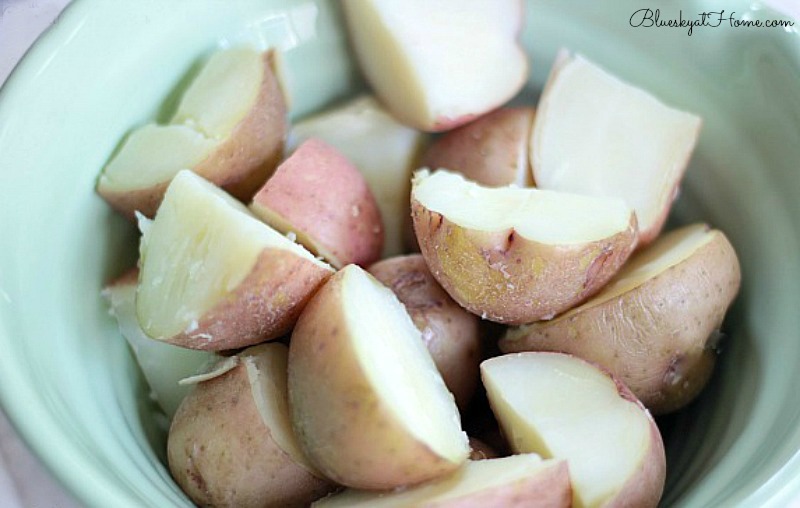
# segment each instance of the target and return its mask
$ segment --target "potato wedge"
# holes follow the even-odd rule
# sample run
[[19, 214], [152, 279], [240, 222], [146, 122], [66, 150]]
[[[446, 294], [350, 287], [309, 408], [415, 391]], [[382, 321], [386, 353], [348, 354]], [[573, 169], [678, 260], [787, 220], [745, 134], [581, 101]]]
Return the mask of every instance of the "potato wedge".
[[431, 174], [427, 171], [416, 172], [412, 193], [412, 213], [416, 235], [423, 255], [435, 278], [460, 305], [485, 319], [506, 324], [521, 324], [552, 317], [576, 305], [598, 291], [619, 269], [633, 250], [636, 240], [636, 222], [632, 211], [620, 200], [575, 195], [531, 189], [481, 187], [452, 172], [440, 170]]
[[571, 491], [567, 464], [562, 460], [543, 460], [535, 454], [524, 454], [509, 457], [467, 462], [460, 470], [446, 477], [409, 489], [393, 492], [372, 492], [349, 490], [325, 498], [313, 504], [314, 508], [408, 508], [466, 508], [470, 507], [537, 508], [569, 508], [571, 501]]
[[154, 220], [142, 219], [141, 226], [143, 234], [140, 247], [141, 270], [136, 302], [138, 321], [148, 336], [187, 348], [217, 351], [240, 348], [279, 337], [290, 330], [309, 298], [333, 271], [330, 266], [318, 260], [309, 252], [255, 218], [246, 207], [216, 187], [185, 169], [175, 177]]
[[154, 216], [170, 182], [180, 169], [189, 169], [220, 186], [240, 200], [248, 201], [274, 170], [281, 158], [287, 127], [285, 101], [274, 68], [274, 52], [260, 53], [245, 47], [217, 52], [212, 56], [184, 94], [177, 110], [169, 125], [146, 125], [132, 132], [107, 164], [98, 180], [97, 191], [113, 208], [133, 219], [135, 210], [150, 218]]
[[643, 508], [657, 506], [664, 487], [666, 464], [663, 444], [658, 428], [649, 413], [626, 387], [610, 374], [591, 364], [572, 356], [556, 353], [529, 353], [505, 355], [484, 361], [481, 366], [482, 377], [491, 405], [512, 448], [517, 453], [539, 453], [542, 457], [568, 460], [573, 489], [573, 507], [590, 508], [604, 506], [633, 506]]
[[329, 279], [308, 304], [292, 333], [289, 360], [289, 392], [294, 428], [305, 453], [325, 476], [345, 486], [367, 489], [388, 489], [420, 483], [453, 472], [463, 464], [469, 453], [467, 437], [461, 430], [458, 410], [408, 313], [390, 290], [356, 265], [349, 265]]
[[275, 173], [255, 195], [249, 208], [265, 222], [282, 233], [295, 233], [298, 242], [336, 268], [351, 264], [367, 265], [380, 259], [383, 246], [383, 228], [381, 216], [375, 200], [366, 182], [355, 166], [334, 148], [317, 138], [312, 138], [300, 145], [294, 153], [279, 166]]
[[374, 277], [392, 290], [406, 309], [417, 328], [422, 332], [422, 337], [445, 383], [454, 396], [457, 404], [461, 410], [465, 410], [479, 381], [479, 365], [481, 358], [481, 337], [478, 317], [465, 310], [450, 298], [433, 277], [421, 255], [410, 255], [387, 259], [370, 266], [369, 271]]
[[724, 234], [703, 224], [695, 224], [663, 235], [648, 247], [634, 255], [612, 281], [592, 299], [551, 321], [534, 323], [510, 330], [500, 342], [502, 352], [535, 351], [559, 351], [572, 354], [601, 365], [613, 372], [655, 415], [671, 412], [689, 403], [705, 385], [713, 370], [716, 354], [714, 347], [720, 325], [739, 288], [741, 276], [736, 253]]
[[244, 508], [304, 506], [323, 496], [333, 488], [309, 463], [300, 450], [290, 424], [287, 394], [287, 347], [274, 343], [249, 348], [237, 356], [223, 360], [234, 367], [224, 369], [209, 379], [197, 383], [180, 407], [171, 426], [168, 441], [168, 461], [173, 477], [197, 505]]

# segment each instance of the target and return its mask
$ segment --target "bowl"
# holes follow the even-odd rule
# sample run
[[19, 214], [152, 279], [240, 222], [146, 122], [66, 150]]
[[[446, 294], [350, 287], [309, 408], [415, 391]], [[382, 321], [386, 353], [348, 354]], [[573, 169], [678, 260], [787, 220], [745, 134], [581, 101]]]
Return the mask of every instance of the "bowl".
[[[102, 286], [136, 261], [136, 230], [114, 214], [94, 192], [95, 178], [122, 136], [134, 126], [167, 117], [186, 78], [213, 49], [240, 44], [282, 49], [294, 119], [357, 93], [364, 86], [348, 50], [341, 15], [334, 0], [251, 0], [191, 2], [76, 0], [27, 55], [0, 92], [0, 399], [15, 427], [44, 462], [84, 505], [102, 507], [191, 506], [164, 467], [164, 422], [149, 399], [141, 374], [99, 294]], [[621, 77], [652, 91], [668, 103], [702, 114], [706, 124], [670, 221], [674, 225], [703, 219], [726, 232], [739, 252], [744, 277], [742, 291], [725, 324], [720, 361], [709, 388], [687, 410], [659, 421], [668, 449], [668, 477], [663, 506], [785, 506], [800, 495], [800, 378], [800, 222], [800, 37], [790, 28], [697, 27], [689, 37], [686, 28], [632, 27], [631, 15], [642, 6], [632, 2], [567, 2], [540, 0], [528, 2], [524, 38], [533, 65], [524, 100], [536, 99], [558, 48], [564, 45], [584, 54]], [[663, 19], [719, 9], [712, 0], [672, 2], [661, 9]], [[744, 1], [731, 0], [724, 6], [739, 19], [779, 19], [776, 13]]]

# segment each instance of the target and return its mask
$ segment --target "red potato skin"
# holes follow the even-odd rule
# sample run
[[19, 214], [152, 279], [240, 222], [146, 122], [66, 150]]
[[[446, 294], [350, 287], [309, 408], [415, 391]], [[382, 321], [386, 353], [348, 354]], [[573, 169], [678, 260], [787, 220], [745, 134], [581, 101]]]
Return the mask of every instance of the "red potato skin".
[[[248, 202], [263, 183], [273, 172], [282, 158], [284, 143], [288, 127], [286, 102], [274, 69], [276, 56], [273, 50], [263, 53], [264, 75], [256, 102], [248, 114], [234, 129], [225, 141], [212, 151], [205, 160], [191, 170], [220, 187], [241, 201]], [[128, 190], [114, 190], [98, 185], [97, 192], [119, 213], [135, 221], [135, 210], [150, 218], [154, 217], [170, 182], [166, 181], [144, 188], [136, 188]]]
[[599, 291], [627, 260], [636, 243], [637, 227], [633, 214], [628, 228], [610, 238], [577, 246], [552, 246], [526, 240], [513, 230], [486, 232], [463, 228], [451, 222], [440, 213], [429, 210], [412, 196], [412, 214], [416, 235], [423, 255], [434, 277], [455, 301], [467, 310], [488, 320], [504, 324], [517, 325], [544, 319], [550, 319], [587, 299]]
[[276, 339], [289, 332], [313, 294], [333, 273], [331, 269], [320, 266], [291, 252], [279, 249], [268, 249], [260, 254], [251, 272], [231, 294], [203, 316], [195, 330], [181, 332], [166, 341], [185, 348], [215, 351], [237, 349]]
[[530, 167], [529, 146], [535, 111], [532, 107], [523, 108], [502, 108], [481, 117], [476, 120], [451, 131], [438, 139], [429, 147], [422, 159], [420, 166], [433, 169], [444, 168], [462, 173], [466, 178], [485, 186], [500, 187], [516, 184], [532, 186], [532, 171]]
[[294, 429], [304, 453], [323, 475], [339, 484], [354, 488], [370, 490], [385, 490], [417, 484], [455, 471], [462, 465], [442, 458], [404, 429], [372, 389], [348, 337], [342, 292], [342, 272], [337, 272], [319, 291], [307, 306], [297, 323], [290, 342], [288, 369], [289, 399]]
[[300, 145], [296, 151], [278, 167], [275, 173], [254, 196], [251, 209], [263, 220], [283, 233], [294, 232], [303, 245], [316, 254], [320, 255], [337, 268], [350, 264], [367, 265], [379, 259], [383, 248], [384, 233], [381, 215], [374, 197], [362, 175], [352, 163], [333, 147], [316, 138], [311, 138]]
[[277, 445], [257, 409], [244, 365], [241, 361], [233, 370], [199, 384], [180, 405], [171, 425], [167, 448], [169, 467], [174, 478], [188, 496], [198, 505], [238, 508], [302, 507], [330, 492], [332, 486], [325, 480], [318, 478], [299, 465]]
[[414, 323], [421, 332], [430, 353], [448, 388], [453, 394], [460, 409], [465, 410], [478, 384], [481, 355], [481, 339], [479, 318], [466, 311], [450, 298], [432, 276], [422, 256], [417, 254], [386, 259], [371, 266], [369, 272], [393, 291], [406, 308]]

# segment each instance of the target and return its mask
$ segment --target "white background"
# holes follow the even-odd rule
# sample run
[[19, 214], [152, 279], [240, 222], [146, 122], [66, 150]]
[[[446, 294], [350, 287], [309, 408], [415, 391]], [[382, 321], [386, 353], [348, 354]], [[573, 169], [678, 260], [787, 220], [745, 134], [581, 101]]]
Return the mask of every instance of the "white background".
[[[78, 506], [67, 492], [55, 481], [15, 434], [13, 429], [0, 410], [0, 508], [72, 508]], [[0, 0], [0, 84], [2, 84], [17, 62], [39, 34], [48, 27], [69, 0]], [[800, 19], [800, 0], [766, 0], [766, 2]], [[106, 0], [110, 1], [137, 1], [135, 0]]]

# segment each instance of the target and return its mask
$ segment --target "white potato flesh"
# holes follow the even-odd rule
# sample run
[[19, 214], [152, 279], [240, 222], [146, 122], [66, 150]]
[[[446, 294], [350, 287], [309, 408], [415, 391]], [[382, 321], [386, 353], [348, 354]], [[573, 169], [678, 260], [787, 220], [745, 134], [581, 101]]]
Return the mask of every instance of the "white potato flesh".
[[529, 188], [504, 187], [500, 188], [483, 187], [452, 172], [439, 170], [432, 173], [421, 171], [415, 174], [413, 197], [425, 207], [442, 215], [450, 221], [464, 228], [482, 231], [500, 231], [513, 229], [525, 238], [545, 244], [558, 245], [579, 244], [606, 239], [630, 228], [631, 211], [622, 200], [613, 198], [595, 197]]
[[361, 96], [339, 107], [305, 119], [294, 125], [287, 141], [287, 149], [292, 151], [303, 142], [311, 138], [318, 138], [334, 147], [356, 166], [365, 179], [378, 204], [384, 226], [385, 238], [382, 256], [387, 257], [404, 253], [403, 240], [405, 221], [409, 213], [409, 198], [411, 174], [421, 146], [425, 138], [424, 134], [400, 123], [385, 110], [373, 96]]
[[461, 462], [468, 447], [466, 435], [461, 431], [460, 416], [452, 395], [447, 389], [416, 327], [402, 304], [392, 291], [361, 269], [352, 265], [347, 270], [343, 283], [344, 299], [357, 304], [344, 306], [347, 323], [359, 361], [372, 387], [404, 428], [438, 455], [454, 462]]
[[504, 355], [485, 361], [482, 365], [482, 377], [493, 409], [513, 450], [518, 453], [535, 452], [546, 458], [564, 459], [568, 461], [577, 506], [596, 507], [613, 498], [639, 469], [651, 445], [651, 424], [644, 410], [634, 402], [621, 397], [613, 379], [592, 365], [568, 355], [537, 353]]
[[263, 79], [264, 69], [262, 53], [249, 48], [237, 48], [214, 53], [185, 93], [171, 122], [189, 125], [206, 136], [218, 139], [225, 139], [252, 108], [257, 99]]
[[351, 507], [400, 508], [412, 506], [433, 505], [463, 498], [467, 499], [473, 495], [529, 479], [538, 473], [552, 466], [554, 461], [543, 461], [537, 454], [521, 454], [508, 457], [467, 462], [461, 469], [450, 475], [409, 489], [392, 492], [375, 492], [352, 490], [346, 490], [342, 493], [325, 498], [313, 504], [314, 508], [344, 508]]
[[674, 195], [676, 187], [695, 145], [701, 123], [700, 117], [667, 106], [651, 95], [613, 76], [580, 55], [571, 55], [562, 51], [554, 67], [538, 107], [532, 139], [532, 160], [536, 185], [542, 188], [599, 196], [611, 196], [624, 199], [636, 212], [640, 230], [646, 230], [661, 220]]
[[206, 313], [237, 288], [254, 267], [259, 255], [267, 248], [288, 250], [321, 266], [328, 267], [309, 252], [254, 217], [245, 206], [212, 184], [188, 170], [182, 170], [172, 181], [154, 220], [141, 219], [142, 238], [140, 247], [141, 269], [137, 301], [137, 315], [144, 331], [152, 338], [167, 339], [183, 331], [191, 332]]
[[217, 145], [217, 141], [210, 139], [190, 127], [183, 125], [170, 125], [162, 126], [149, 124], [134, 131], [127, 137], [119, 151], [109, 163], [101, 177], [102, 185], [108, 190], [139, 188], [169, 180], [178, 170], [195, 166], [207, 158]]
[[132, 277], [130, 282], [112, 285], [102, 292], [110, 304], [110, 313], [116, 318], [121, 335], [126, 339], [132, 350], [156, 401], [171, 421], [179, 405], [190, 389], [190, 387], [180, 383], [181, 380], [195, 374], [218, 356], [208, 352], [191, 350], [151, 339], [142, 330], [137, 319], [135, 306], [136, 290], [136, 279]]

